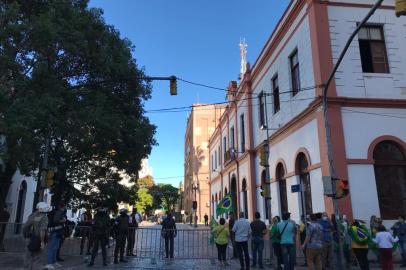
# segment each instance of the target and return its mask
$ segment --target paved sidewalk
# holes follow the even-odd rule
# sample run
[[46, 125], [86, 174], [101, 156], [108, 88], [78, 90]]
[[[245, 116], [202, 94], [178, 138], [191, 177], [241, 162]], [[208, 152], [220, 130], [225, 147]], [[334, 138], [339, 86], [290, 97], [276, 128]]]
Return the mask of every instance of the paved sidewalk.
[[[177, 259], [169, 260], [167, 259], [161, 260], [153, 258], [129, 258], [127, 263], [123, 263], [115, 266], [111, 261], [107, 267], [102, 267], [101, 258], [97, 258], [94, 266], [90, 268], [85, 262], [85, 256], [71, 256], [69, 257], [65, 257], [65, 262], [61, 263], [63, 267], [58, 269], [69, 270], [75, 270], [104, 269], [108, 270], [113, 269], [121, 269], [150, 270], [154, 269], [171, 270], [203, 270], [226, 269], [234, 270], [239, 268], [239, 264], [238, 260], [229, 260], [230, 266], [224, 267], [220, 267], [217, 261], [212, 259]], [[0, 253], [0, 269], [5, 270], [13, 270], [22, 269], [23, 259], [22, 255], [14, 254]], [[376, 269], [380, 269], [375, 263], [371, 263], [371, 270]], [[276, 269], [269, 265], [265, 265], [266, 269]], [[305, 267], [296, 267], [297, 270], [308, 269]], [[396, 264], [394, 269], [401, 269]]]

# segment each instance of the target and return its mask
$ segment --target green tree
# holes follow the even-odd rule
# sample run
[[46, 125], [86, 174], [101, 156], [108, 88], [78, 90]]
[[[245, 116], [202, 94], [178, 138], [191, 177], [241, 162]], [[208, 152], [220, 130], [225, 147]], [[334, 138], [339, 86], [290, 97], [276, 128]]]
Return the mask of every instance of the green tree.
[[150, 195], [147, 188], [140, 188], [137, 192], [137, 199], [135, 205], [137, 209], [143, 213], [144, 213], [147, 208], [148, 207], [152, 206], [153, 202], [153, 198], [151, 194]]
[[[103, 190], [110, 182], [119, 184], [120, 175], [111, 177], [112, 169], [125, 173], [134, 179], [143, 158], [147, 156], [155, 142], [154, 138], [155, 128], [144, 115], [143, 100], [150, 98], [151, 84], [142, 79], [145, 75], [143, 70], [137, 67], [136, 60], [132, 57], [133, 47], [129, 40], [121, 38], [118, 31], [104, 22], [101, 9], [89, 9], [87, 0], [26, 1], [22, 0], [0, 1], [0, 128], [2, 137], [1, 158], [3, 162], [3, 168], [0, 172], [0, 206], [4, 203], [14, 172], [18, 168], [25, 174], [32, 174], [40, 168], [46, 143], [50, 142], [49, 165], [58, 169], [57, 182], [54, 188], [56, 200], [68, 200], [75, 197], [81, 197], [83, 193], [91, 194], [94, 187]], [[113, 196], [116, 189], [106, 189]]]
[[173, 185], [167, 184], [158, 184], [159, 188], [161, 192], [162, 199], [162, 203], [161, 206], [166, 210], [172, 210], [177, 202], [179, 195], [179, 189], [172, 186]]

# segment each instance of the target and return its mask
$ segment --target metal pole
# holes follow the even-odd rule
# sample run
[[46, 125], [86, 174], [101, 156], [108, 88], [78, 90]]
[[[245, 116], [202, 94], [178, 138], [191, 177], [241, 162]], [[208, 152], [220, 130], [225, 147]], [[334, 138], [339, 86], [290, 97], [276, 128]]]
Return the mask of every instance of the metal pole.
[[[336, 194], [336, 185], [335, 178], [336, 178], [334, 165], [333, 161], [334, 159], [332, 149], [331, 132], [328, 115], [328, 99], [327, 94], [329, 86], [350, 45], [354, 38], [362, 27], [374, 13], [384, 0], [378, 0], [368, 13], [364, 19], [360, 22], [355, 30], [351, 35], [348, 40], [335, 65], [324, 87], [323, 92], [322, 101], [324, 118], [324, 122], [326, 134], [326, 138], [328, 161], [329, 170], [332, 183], [333, 196], [332, 198], [336, 219], [339, 220], [340, 214]], [[341, 234], [338, 234], [340, 260], [339, 264], [342, 268], [344, 261], [344, 256], [343, 252]]]
[[[195, 210], [194, 208], [194, 214], [195, 212], [194, 219], [194, 227], [197, 227], [197, 218], [196, 220], [197, 214], [197, 206]], [[197, 186], [193, 186], [193, 188], [195, 192], [195, 196], [194, 201], [198, 202], [196, 201], [197, 199]]]
[[269, 164], [269, 137], [269, 130], [268, 119], [267, 102], [266, 98], [267, 94], [264, 94], [263, 97], [264, 97], [265, 111], [266, 132], [265, 148], [266, 150], [266, 162], [265, 171], [266, 179], [265, 184], [270, 186], [269, 187], [269, 193], [267, 198], [265, 198], [268, 208], [268, 214], [269, 224], [271, 224], [272, 216], [272, 211], [271, 206], [272, 208], [271, 199], [270, 177]]

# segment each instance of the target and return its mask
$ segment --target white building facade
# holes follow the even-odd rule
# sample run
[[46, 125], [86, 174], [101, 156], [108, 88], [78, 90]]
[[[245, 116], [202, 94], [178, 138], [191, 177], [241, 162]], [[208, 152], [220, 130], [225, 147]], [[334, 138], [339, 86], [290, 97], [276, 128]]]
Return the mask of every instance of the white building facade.
[[[324, 195], [322, 176], [329, 176], [324, 118], [321, 102], [322, 88], [346, 42], [350, 35], [375, 2], [371, 0], [332, 0], [326, 1], [304, 0], [292, 0], [252, 68], [248, 67], [222, 119], [226, 119], [219, 126], [210, 141], [212, 214], [218, 201], [231, 181], [229, 177], [235, 175], [237, 188], [234, 194], [238, 211], [247, 211], [249, 218], [257, 210], [266, 221], [270, 213], [273, 217], [288, 211], [292, 213], [292, 218], [298, 221], [303, 214], [323, 212], [333, 213], [332, 199]], [[406, 214], [406, 53], [406, 19], [395, 17], [394, 1], [388, 0], [380, 7], [352, 43], [329, 89], [328, 98], [335, 172], [337, 178], [349, 180], [350, 194], [339, 201], [339, 210], [351, 218], [368, 220], [371, 215], [379, 216], [388, 221], [396, 219], [398, 214]], [[265, 168], [259, 165], [259, 150], [264, 143], [269, 143], [269, 160], [271, 200], [270, 212], [259, 188], [266, 182]], [[234, 152], [236, 157], [230, 164], [219, 161], [229, 149], [230, 131], [233, 126], [235, 135]], [[241, 125], [239, 119], [242, 113], [244, 117], [245, 150], [238, 143]], [[306, 187], [303, 193], [291, 192], [291, 185], [301, 184]]]

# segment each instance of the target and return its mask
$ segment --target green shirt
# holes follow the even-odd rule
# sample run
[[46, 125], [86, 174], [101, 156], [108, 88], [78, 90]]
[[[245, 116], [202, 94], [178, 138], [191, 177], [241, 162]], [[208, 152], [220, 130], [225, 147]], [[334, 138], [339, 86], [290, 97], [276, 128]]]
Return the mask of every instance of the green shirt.
[[217, 225], [213, 230], [213, 234], [215, 238], [215, 242], [220, 245], [223, 245], [228, 243], [228, 239], [230, 234], [229, 231], [229, 229], [223, 225]]
[[280, 243], [280, 238], [278, 238], [278, 229], [277, 225], [272, 225], [271, 229], [270, 230], [272, 243]]

